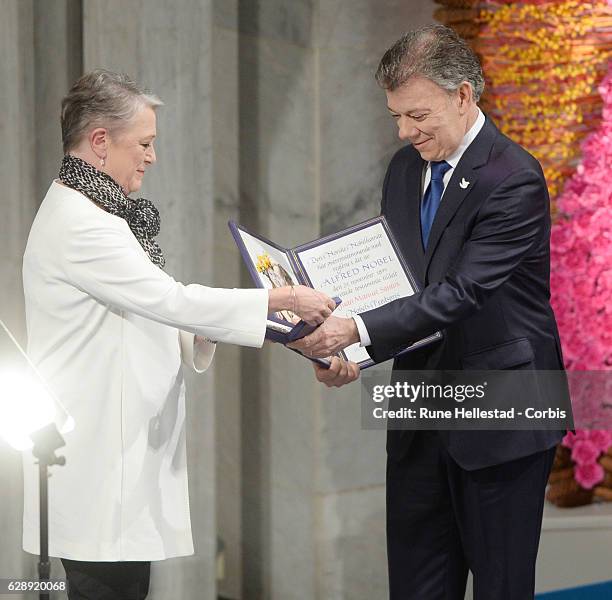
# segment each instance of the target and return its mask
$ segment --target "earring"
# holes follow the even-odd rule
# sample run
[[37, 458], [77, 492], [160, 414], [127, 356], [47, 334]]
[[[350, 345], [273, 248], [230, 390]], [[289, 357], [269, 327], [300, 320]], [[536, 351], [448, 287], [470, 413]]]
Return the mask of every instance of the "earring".
[[103, 157], [100, 161], [101, 166], [104, 167], [105, 165], [105, 160]]

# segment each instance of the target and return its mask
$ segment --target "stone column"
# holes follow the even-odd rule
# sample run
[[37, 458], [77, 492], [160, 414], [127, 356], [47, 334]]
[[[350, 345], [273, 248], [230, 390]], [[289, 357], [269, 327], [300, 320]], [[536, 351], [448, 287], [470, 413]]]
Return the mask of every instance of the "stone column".
[[[3, 0], [0, 24], [0, 53], [3, 58], [0, 64], [0, 129], [4, 151], [0, 166], [0, 180], [2, 184], [2, 217], [0, 221], [0, 317], [13, 332], [21, 343], [25, 343], [25, 322], [21, 273], [23, 253], [29, 229], [39, 200], [35, 194], [34, 129], [34, 98], [33, 9], [31, 0]], [[0, 572], [6, 577], [34, 576], [35, 572], [35, 561], [21, 550], [23, 493], [22, 485], [21, 454], [0, 441], [0, 468], [5, 482], [11, 482], [0, 491], [0, 527], [3, 532], [3, 550], [0, 554]]]
[[2, 140], [5, 151], [0, 166], [0, 179], [2, 183], [2, 195], [3, 217], [0, 221], [0, 276], [3, 284], [0, 288], [1, 318], [13, 329], [21, 342], [25, 342], [25, 323], [21, 274], [23, 253], [30, 226], [40, 200], [36, 195], [35, 182], [35, 109], [34, 94], [35, 87], [33, 42], [34, 38], [33, 5], [31, 1], [3, 0], [0, 41], [3, 59], [0, 68], [3, 83], [0, 87], [0, 112]]
[[[240, 217], [243, 224], [282, 245], [292, 246], [312, 239], [318, 234], [318, 207], [315, 199], [316, 181], [315, 165], [316, 131], [314, 126], [315, 90], [314, 54], [312, 47], [314, 2], [261, 1], [241, 0], [239, 4], [240, 190]], [[315, 400], [319, 392], [309, 363], [283, 348], [270, 347], [262, 352], [243, 350], [242, 458], [243, 484], [243, 598], [300, 599], [315, 597], [315, 519], [313, 502], [314, 467], [313, 463]], [[243, 285], [253, 285], [245, 273]]]
[[[240, 221], [240, 177], [239, 168], [240, 144], [239, 114], [243, 107], [238, 93], [239, 85], [238, 77], [239, 65], [238, 0], [213, 0], [212, 84], [211, 88], [213, 117], [212, 124], [214, 200], [214, 253], [213, 268], [215, 285], [231, 288], [240, 286], [244, 266], [228, 227], [228, 220]], [[242, 397], [241, 348], [229, 345], [218, 345], [216, 359], [215, 396], [218, 400], [215, 408], [216, 504], [217, 538], [221, 546], [219, 551], [218, 596], [234, 600], [242, 598], [242, 465], [241, 454], [242, 448], [241, 429]]]
[[[192, 0], [176, 3], [159, 0], [135, 0], [127, 4], [122, 0], [84, 0], [83, 13], [84, 70], [100, 67], [128, 73], [160, 96], [165, 103], [158, 111], [157, 163], [147, 175], [142, 195], [153, 200], [159, 208], [162, 219], [160, 242], [167, 256], [167, 272], [183, 282], [212, 283], [215, 254], [213, 227], [213, 204], [211, 118], [211, 45], [212, 17], [210, 0]], [[188, 379], [187, 436], [191, 512], [195, 549], [195, 556], [153, 564], [150, 598], [157, 599], [190, 597], [215, 598], [215, 497], [214, 390], [215, 372], [214, 367], [205, 374]]]
[[[0, 40], [2, 60], [0, 66], [0, 129], [4, 151], [0, 164], [0, 180], [2, 184], [2, 217], [0, 221], [0, 317], [15, 334], [19, 342], [25, 346], [26, 336], [21, 272], [23, 254], [32, 220], [51, 180], [56, 174], [62, 154], [59, 124], [59, 104], [68, 84], [78, 73], [78, 68], [67, 60], [67, 56], [78, 56], [78, 44], [74, 45], [81, 25], [74, 17], [76, 0], [56, 0], [53, 5], [27, 0], [3, 0], [0, 6]], [[0, 442], [0, 467], [4, 481], [11, 483], [0, 491], [0, 527], [3, 532], [3, 550], [0, 554], [0, 572], [6, 577], [36, 578], [36, 558], [21, 551], [23, 494], [22, 486], [21, 455]], [[52, 573], [55, 578], [64, 576], [58, 561], [52, 562]]]
[[34, 44], [35, 74], [34, 87], [35, 117], [34, 125], [36, 134], [35, 138], [36, 178], [35, 182], [37, 197], [43, 198], [52, 180], [56, 178], [63, 153], [62, 148], [60, 120], [61, 101], [73, 83], [82, 73], [82, 13], [80, 0], [55, 0], [51, 2], [34, 2]]
[[[373, 216], [379, 213], [381, 183], [388, 160], [399, 145], [393, 123], [388, 117], [382, 92], [372, 78], [382, 51], [406, 29], [430, 21], [434, 6], [429, 0], [417, 3], [334, 0], [287, 2], [279, 0], [238, 0], [215, 5], [215, 94], [213, 103], [220, 134], [215, 140], [215, 158], [225, 158], [216, 185], [221, 181], [216, 209], [226, 215], [238, 215], [240, 222], [280, 244], [292, 246]], [[262, 352], [242, 350], [242, 403], [223, 406], [226, 417], [217, 421], [229, 435], [218, 439], [218, 474], [223, 478], [221, 465], [242, 471], [241, 503], [231, 493], [237, 482], [218, 484], [220, 533], [227, 542], [228, 579], [223, 588], [231, 598], [372, 598], [386, 595], [386, 566], [384, 520], [384, 432], [361, 431], [358, 383], [341, 390], [328, 391], [315, 382], [309, 364], [281, 348], [271, 347]], [[241, 504], [242, 537], [229, 521]], [[231, 418], [239, 415], [242, 423], [240, 439]], [[242, 285], [252, 286], [251, 279], [242, 268]], [[242, 542], [242, 561], [237, 561], [234, 549]], [[225, 223], [218, 223], [219, 231], [225, 237]], [[242, 586], [235, 583], [241, 568]], [[239, 169], [234, 171], [234, 158], [238, 157]]]
[[[319, 136], [317, 171], [319, 175], [320, 228], [322, 233], [329, 233], [378, 215], [380, 211], [381, 189], [385, 171], [391, 157], [400, 146], [396, 126], [388, 114], [384, 92], [376, 85], [374, 75], [382, 54], [404, 31], [432, 22], [434, 4], [429, 0], [406, 2], [402, 0], [319, 0], [317, 22], [318, 85], [317, 106]], [[385, 526], [385, 431], [364, 431], [361, 426], [360, 385], [355, 383], [337, 390], [323, 390], [319, 407], [316, 434], [318, 438], [316, 493], [318, 545], [317, 597], [331, 600], [384, 598], [388, 595], [387, 586]]]

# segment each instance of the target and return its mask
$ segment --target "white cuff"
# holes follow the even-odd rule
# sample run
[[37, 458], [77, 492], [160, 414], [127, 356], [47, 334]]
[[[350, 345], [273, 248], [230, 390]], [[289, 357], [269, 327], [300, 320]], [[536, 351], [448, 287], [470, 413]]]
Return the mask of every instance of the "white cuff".
[[355, 322], [356, 323], [360, 339], [360, 346], [362, 347], [371, 346], [371, 340], [365, 324], [362, 319], [359, 315], [355, 314], [352, 317]]
[[191, 369], [198, 373], [201, 373], [207, 370], [211, 363], [216, 349], [216, 344], [204, 339], [195, 336], [194, 334], [179, 330], [180, 344], [183, 363]]

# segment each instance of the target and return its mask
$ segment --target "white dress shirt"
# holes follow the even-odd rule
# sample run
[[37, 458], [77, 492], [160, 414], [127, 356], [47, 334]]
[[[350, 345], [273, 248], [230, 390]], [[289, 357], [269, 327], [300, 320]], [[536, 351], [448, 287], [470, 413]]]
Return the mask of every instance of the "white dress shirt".
[[[206, 341], [194, 344], [194, 334], [218, 341], [253, 346], [263, 345], [269, 296], [267, 290], [227, 290], [179, 283], [151, 262], [124, 220], [104, 211], [80, 193], [55, 182], [51, 186], [32, 225], [24, 257], [23, 274], [28, 334], [28, 354], [75, 421], [75, 429], [64, 435], [66, 446], [59, 451], [66, 457], [66, 465], [54, 468], [49, 483], [49, 555], [84, 561], [146, 561], [193, 554], [188, 493], [185, 436], [185, 391], [181, 360], [200, 372], [208, 367], [214, 354], [214, 344]], [[24, 484], [23, 547], [28, 553], [39, 554], [38, 471], [31, 451], [23, 455]]]
[[[441, 203], [444, 198], [444, 193], [453, 173], [463, 154], [479, 133], [485, 123], [485, 117], [481, 110], [477, 107], [478, 113], [476, 121], [464, 136], [458, 148], [448, 157], [444, 160], [452, 167], [445, 173], [443, 178], [444, 188], [441, 199]], [[360, 339], [360, 345], [365, 347], [371, 345], [371, 340], [363, 319], [358, 315], [353, 315], [357, 327]], [[426, 170], [423, 187], [420, 194], [423, 195], [431, 180], [431, 172], [430, 163], [428, 163]]]

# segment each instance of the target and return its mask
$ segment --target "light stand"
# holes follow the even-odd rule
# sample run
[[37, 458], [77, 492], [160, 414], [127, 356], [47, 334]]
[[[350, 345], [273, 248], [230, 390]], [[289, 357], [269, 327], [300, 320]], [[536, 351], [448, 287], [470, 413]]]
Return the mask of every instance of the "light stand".
[[[38, 460], [39, 470], [39, 515], [40, 543], [38, 568], [39, 582], [50, 581], [50, 564], [48, 552], [48, 467], [55, 464], [63, 466], [66, 462], [65, 457], [61, 456], [56, 456], [55, 451], [66, 444], [53, 422], [30, 435], [34, 444], [32, 451], [34, 455]], [[50, 596], [48, 591], [41, 590], [39, 594], [39, 600], [49, 600]]]
[[71, 431], [74, 427], [74, 422], [59, 400], [55, 397], [34, 365], [27, 356], [3, 321], [0, 318], [0, 437], [17, 450], [22, 451], [31, 449], [39, 464], [39, 525], [40, 541], [38, 571], [40, 585], [39, 599], [49, 600], [50, 594], [49, 528], [48, 517], [48, 466], [65, 464], [65, 457], [55, 455], [56, 450], [66, 444], [61, 434]]

